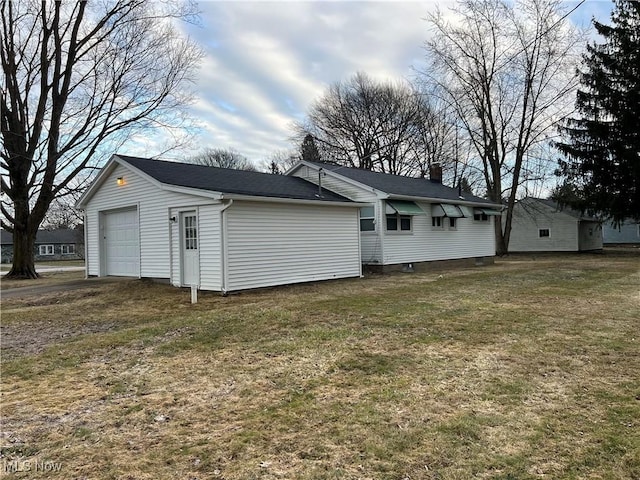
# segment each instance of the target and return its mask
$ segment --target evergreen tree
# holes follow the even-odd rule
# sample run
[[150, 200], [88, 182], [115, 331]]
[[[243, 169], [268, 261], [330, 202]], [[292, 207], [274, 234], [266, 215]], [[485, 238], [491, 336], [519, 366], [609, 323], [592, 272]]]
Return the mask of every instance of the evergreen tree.
[[581, 87], [577, 93], [576, 106], [582, 117], [567, 120], [561, 127], [561, 132], [569, 139], [564, 143], [556, 144], [567, 160], [560, 160], [559, 174], [566, 175], [564, 191], [573, 193], [561, 200], [565, 203], [581, 209], [600, 213], [612, 218], [617, 224], [627, 217], [640, 219], [640, 1], [614, 0], [615, 6], [611, 16], [612, 25], [605, 25], [594, 20], [594, 26], [605, 42], [601, 44], [588, 45], [584, 60], [584, 69], [581, 73]]
[[307, 134], [304, 139], [301, 146], [301, 154], [302, 160], [306, 161], [315, 162], [321, 162], [320, 154], [316, 145], [313, 137], [311, 134]]

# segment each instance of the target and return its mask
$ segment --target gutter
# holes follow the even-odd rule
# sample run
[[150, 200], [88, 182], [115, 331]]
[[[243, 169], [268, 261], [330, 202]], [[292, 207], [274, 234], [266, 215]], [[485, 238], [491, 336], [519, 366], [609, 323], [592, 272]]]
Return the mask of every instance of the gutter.
[[223, 194], [221, 198], [223, 200], [225, 199], [258, 202], [274, 203], [297, 204], [320, 205], [328, 206], [351, 207], [361, 207], [370, 205], [370, 202], [361, 202], [322, 200], [302, 199], [275, 197], [271, 197], [235, 194]]
[[223, 296], [227, 296], [228, 275], [227, 262], [227, 231], [226, 210], [233, 205], [234, 199], [230, 198], [220, 211], [221, 233], [221, 259], [220, 257], [221, 265], [221, 292]]

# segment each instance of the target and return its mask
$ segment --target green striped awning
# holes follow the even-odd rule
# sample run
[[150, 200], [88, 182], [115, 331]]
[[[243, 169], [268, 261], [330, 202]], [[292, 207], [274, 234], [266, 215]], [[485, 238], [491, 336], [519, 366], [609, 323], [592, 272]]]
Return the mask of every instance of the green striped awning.
[[465, 216], [459, 206], [450, 204], [433, 204], [432, 207], [432, 216], [435, 217], [463, 218]]
[[497, 210], [484, 208], [474, 208], [474, 214], [483, 214], [489, 216], [501, 216], [501, 212]]
[[[387, 207], [386, 211], [388, 215], [396, 213], [402, 215], [426, 215], [424, 211], [414, 202], [410, 201], [392, 200], [386, 200]], [[389, 206], [392, 209], [389, 212]]]

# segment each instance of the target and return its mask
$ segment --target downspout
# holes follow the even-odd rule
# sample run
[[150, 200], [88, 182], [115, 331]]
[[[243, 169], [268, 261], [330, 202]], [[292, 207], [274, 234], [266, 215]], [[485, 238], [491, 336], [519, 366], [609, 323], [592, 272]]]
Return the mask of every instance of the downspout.
[[88, 240], [88, 218], [86, 208], [83, 212], [83, 218], [84, 226], [83, 230], [84, 244], [85, 270], [85, 279], [89, 278], [88, 274], [89, 266], [88, 243], [87, 238]]
[[220, 248], [221, 256], [220, 260], [221, 262], [221, 292], [223, 296], [227, 296], [227, 286], [228, 282], [227, 275], [228, 274], [227, 267], [227, 224], [225, 212], [233, 203], [233, 199], [228, 199], [228, 203], [220, 210], [221, 226], [221, 250]]

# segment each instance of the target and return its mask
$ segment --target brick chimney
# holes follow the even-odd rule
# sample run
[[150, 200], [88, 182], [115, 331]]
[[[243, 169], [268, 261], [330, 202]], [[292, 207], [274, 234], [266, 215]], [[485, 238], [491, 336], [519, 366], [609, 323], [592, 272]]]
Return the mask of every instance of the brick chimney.
[[438, 163], [434, 163], [430, 165], [429, 170], [429, 176], [431, 181], [435, 183], [442, 183], [442, 168], [440, 164]]

